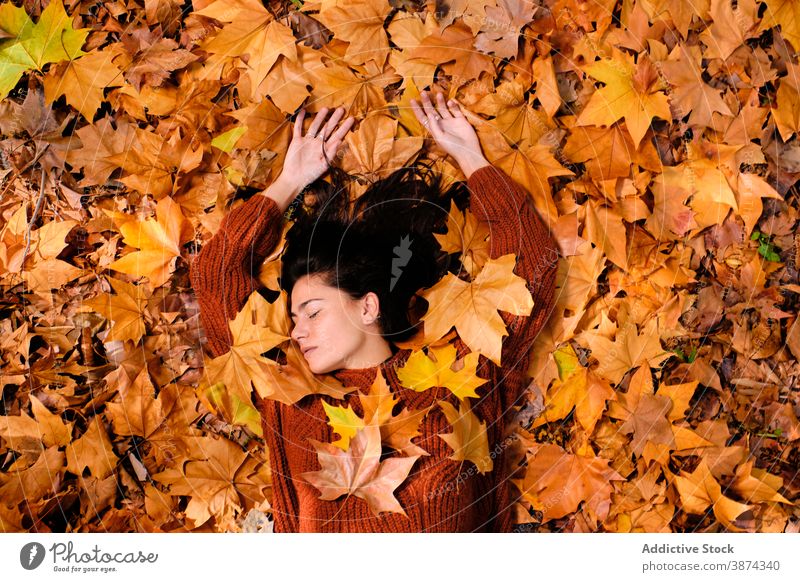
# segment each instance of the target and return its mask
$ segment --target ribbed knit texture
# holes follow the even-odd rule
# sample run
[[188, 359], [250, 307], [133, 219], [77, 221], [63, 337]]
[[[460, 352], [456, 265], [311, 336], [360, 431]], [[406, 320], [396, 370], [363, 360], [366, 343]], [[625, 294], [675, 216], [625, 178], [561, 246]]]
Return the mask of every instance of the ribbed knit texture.
[[[512, 252], [518, 256], [514, 272], [526, 280], [534, 301], [533, 312], [526, 317], [500, 312], [510, 334], [503, 339], [502, 368], [480, 355], [477, 375], [490, 381], [477, 389], [480, 399], [472, 399], [473, 411], [486, 423], [494, 470], [482, 476], [470, 461], [459, 462], [448, 459], [454, 450], [437, 434], [453, 432], [439, 405], [433, 407], [420, 426], [421, 435], [412, 440], [431, 454], [418, 459], [404, 482], [393, 492], [408, 515], [384, 512], [375, 517], [365, 501], [352, 495], [331, 501], [319, 500], [320, 491], [300, 477], [303, 472], [320, 470], [316, 451], [307, 438], [329, 443], [337, 438], [329, 425], [321, 402], [352, 407], [359, 415], [363, 412], [357, 394], [368, 391], [378, 372], [383, 374], [392, 392], [405, 408], [417, 409], [430, 406], [438, 400], [446, 400], [458, 408], [458, 400], [445, 388], [436, 388], [420, 393], [402, 387], [395, 370], [406, 362], [411, 350], [393, 348], [394, 354], [379, 366], [360, 369], [341, 369], [332, 374], [345, 385], [360, 387], [341, 401], [327, 396], [311, 395], [290, 406], [271, 400], [258, 401], [272, 471], [274, 532], [511, 532], [514, 500], [503, 456], [508, 444], [502, 442], [512, 409], [527, 384], [528, 353], [538, 331], [547, 319], [553, 306], [558, 249], [525, 190], [502, 170], [492, 164], [475, 171], [468, 180], [471, 212], [490, 224], [490, 255], [493, 259]], [[283, 216], [275, 201], [258, 194], [228, 213], [214, 237], [205, 245], [191, 266], [191, 275], [210, 354], [216, 357], [228, 351], [232, 341], [228, 320], [234, 318], [250, 294], [262, 286], [253, 275], [279, 242]], [[457, 356], [462, 357], [470, 350], [456, 337]]]

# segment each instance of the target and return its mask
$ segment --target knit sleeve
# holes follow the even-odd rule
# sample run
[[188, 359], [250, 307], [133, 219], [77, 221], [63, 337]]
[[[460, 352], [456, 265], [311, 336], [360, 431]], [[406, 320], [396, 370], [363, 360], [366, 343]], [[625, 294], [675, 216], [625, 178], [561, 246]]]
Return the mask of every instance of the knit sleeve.
[[228, 322], [240, 311], [250, 294], [263, 286], [252, 273], [274, 249], [281, 236], [283, 214], [274, 200], [263, 195], [255, 195], [228, 213], [223, 220], [219, 230], [203, 247], [190, 266], [190, 276], [199, 305], [201, 321], [206, 333], [208, 350], [215, 358], [228, 351], [232, 342], [232, 338]]
[[497, 258], [510, 252], [518, 256], [514, 273], [525, 279], [535, 304], [529, 316], [516, 316], [503, 311], [499, 312], [507, 327], [508, 335], [504, 337], [501, 353], [502, 373], [506, 379], [506, 386], [511, 393], [505, 395], [504, 401], [508, 404], [515, 402], [524, 387], [522, 384], [526, 376], [530, 349], [538, 333], [548, 318], [553, 307], [555, 291], [555, 281], [559, 252], [546, 224], [542, 220], [534, 207], [532, 198], [525, 189], [495, 164], [477, 169], [469, 178], [467, 183], [470, 193], [470, 209], [479, 219], [488, 222], [490, 230], [490, 258]]

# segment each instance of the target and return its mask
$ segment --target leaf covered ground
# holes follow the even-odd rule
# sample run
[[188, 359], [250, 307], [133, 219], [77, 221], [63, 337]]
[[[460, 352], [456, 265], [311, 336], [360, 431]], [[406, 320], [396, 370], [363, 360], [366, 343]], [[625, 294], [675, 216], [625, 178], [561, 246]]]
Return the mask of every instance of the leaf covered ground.
[[[241, 531], [269, 513], [271, 475], [251, 395], [269, 393], [269, 363], [258, 348], [285, 343], [289, 325], [278, 306], [255, 294], [231, 325], [237, 345], [225, 359], [203, 357], [197, 305], [187, 273], [193, 257], [218, 228], [229, 202], [266, 187], [281, 169], [294, 111], [343, 106], [359, 120], [340, 162], [347, 172], [373, 180], [428, 154], [448, 179], [461, 179], [458, 168], [427, 141], [408, 104], [429, 86], [458, 99], [477, 128], [485, 156], [526, 187], [561, 249], [556, 309], [531, 350], [529, 392], [511, 448], [521, 500], [515, 509], [521, 531], [797, 531], [800, 526], [800, 389], [798, 182], [800, 178], [800, 13], [794, 0], [540, 0], [276, 2], [249, 0], [74, 2], [28, 0], [0, 5], [0, 366], [0, 531]], [[511, 281], [509, 266], [487, 262], [489, 228], [454, 206], [441, 248], [459, 254], [469, 281], [450, 275], [427, 292], [432, 308], [445, 284], [478, 300], [457, 329], [472, 350], [496, 357], [503, 330], [490, 289], [473, 293], [481, 280]], [[411, 411], [393, 434], [367, 426], [350, 409], [327, 411], [340, 441], [315, 444], [331, 463], [314, 478], [334, 495], [350, 492], [390, 509], [393, 501], [374, 492], [381, 475], [402, 480], [408, 462], [371, 459], [368, 484], [347, 490], [336, 475], [354, 452], [377, 451], [380, 438], [418, 456]], [[405, 381], [421, 390], [447, 385], [466, 407], [446, 407], [454, 458], [490, 471], [482, 444], [467, 446], [482, 430], [464, 403], [475, 388], [474, 361], [434, 349], [410, 363]], [[366, 416], [383, 419], [389, 394], [376, 385]], [[307, 384], [303, 369], [283, 379], [291, 402]], [[445, 335], [454, 318], [431, 309], [427, 327]], [[261, 281], [276, 290], [277, 253], [260, 270]], [[468, 332], [480, 319], [492, 330], [487, 336]]]

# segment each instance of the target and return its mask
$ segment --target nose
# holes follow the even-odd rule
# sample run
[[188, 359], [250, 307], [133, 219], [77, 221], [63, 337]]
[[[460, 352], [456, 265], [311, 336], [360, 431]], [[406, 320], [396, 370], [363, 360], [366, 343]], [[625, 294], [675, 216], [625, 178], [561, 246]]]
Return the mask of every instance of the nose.
[[300, 338], [306, 337], [306, 331], [302, 328], [300, 324], [295, 324], [292, 329], [290, 333], [291, 338], [298, 343]]

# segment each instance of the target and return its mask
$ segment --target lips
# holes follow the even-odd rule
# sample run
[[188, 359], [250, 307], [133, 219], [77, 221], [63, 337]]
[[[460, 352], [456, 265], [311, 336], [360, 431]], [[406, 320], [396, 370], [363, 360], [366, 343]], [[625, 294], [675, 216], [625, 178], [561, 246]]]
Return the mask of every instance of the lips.
[[304, 356], [308, 354], [308, 352], [309, 352], [316, 348], [314, 347], [310, 347], [302, 350], [302, 352]]

